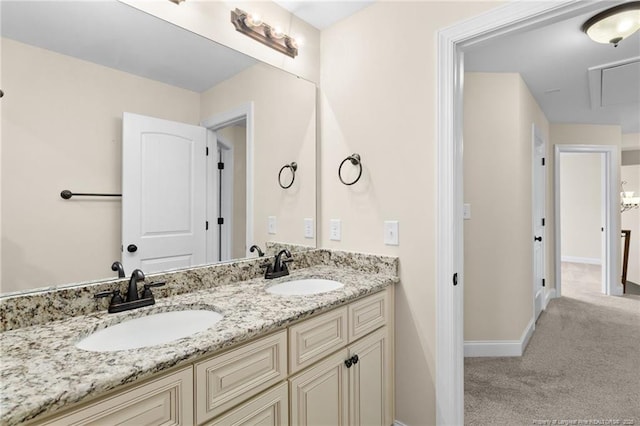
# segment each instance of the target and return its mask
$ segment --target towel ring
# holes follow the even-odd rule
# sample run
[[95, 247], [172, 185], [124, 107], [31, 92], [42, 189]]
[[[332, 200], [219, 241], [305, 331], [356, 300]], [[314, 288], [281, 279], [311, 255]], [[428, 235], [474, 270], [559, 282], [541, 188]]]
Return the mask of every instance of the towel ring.
[[[352, 185], [356, 183], [361, 178], [362, 174], [362, 164], [360, 154], [354, 153], [343, 160], [340, 164], [338, 171], [338, 175], [341, 182], [345, 185]], [[343, 165], [348, 161], [350, 161], [352, 165], [359, 167], [359, 171], [358, 175], [354, 181], [350, 182], [345, 182], [341, 176], [341, 172]]]
[[[279, 172], [278, 177], [279, 186], [284, 189], [286, 189], [290, 188], [293, 184], [295, 180], [295, 173], [298, 167], [296, 162], [291, 162], [293, 163], [287, 164], [281, 168]], [[281, 177], [283, 171], [288, 168], [291, 170], [292, 176], [291, 182], [287, 185], [283, 185]]]

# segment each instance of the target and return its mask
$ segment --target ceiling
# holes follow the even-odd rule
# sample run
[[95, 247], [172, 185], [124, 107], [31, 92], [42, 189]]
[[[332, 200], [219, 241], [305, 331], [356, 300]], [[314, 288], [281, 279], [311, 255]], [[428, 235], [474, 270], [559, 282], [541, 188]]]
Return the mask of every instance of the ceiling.
[[4, 1], [0, 2], [1, 36], [53, 51], [200, 93], [254, 64], [257, 60], [228, 48], [115, 0], [101, 1]]
[[622, 133], [640, 133], [640, 31], [621, 42], [618, 47], [595, 43], [579, 29], [587, 19], [596, 14], [596, 11], [529, 31], [496, 39], [465, 51], [465, 71], [488, 72], [516, 72], [520, 74], [550, 122], [555, 123], [612, 124], [622, 126]]
[[373, 0], [362, 1], [358, 0], [340, 1], [309, 1], [273, 0], [279, 5], [294, 14], [299, 18], [320, 30], [324, 29], [345, 18], [353, 14], [374, 2]]

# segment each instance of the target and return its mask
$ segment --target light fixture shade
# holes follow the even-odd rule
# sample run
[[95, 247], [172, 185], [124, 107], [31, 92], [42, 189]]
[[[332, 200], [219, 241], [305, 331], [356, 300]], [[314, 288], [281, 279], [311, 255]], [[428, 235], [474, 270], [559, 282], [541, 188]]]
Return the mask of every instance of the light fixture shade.
[[626, 3], [620, 5], [606, 10], [592, 17], [583, 25], [582, 30], [594, 41], [599, 43], [616, 45], [622, 40], [628, 37], [640, 29], [640, 1], [635, 1]]

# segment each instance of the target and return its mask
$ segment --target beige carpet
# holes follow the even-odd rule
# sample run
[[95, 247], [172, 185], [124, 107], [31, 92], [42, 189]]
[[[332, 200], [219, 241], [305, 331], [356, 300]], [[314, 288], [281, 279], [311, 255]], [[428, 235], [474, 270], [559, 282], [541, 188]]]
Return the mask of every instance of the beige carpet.
[[631, 424], [640, 426], [640, 296], [610, 297], [600, 293], [600, 271], [597, 265], [563, 264], [562, 297], [551, 301], [538, 320], [535, 333], [522, 357], [495, 358], [465, 358], [465, 425], [568, 424]]

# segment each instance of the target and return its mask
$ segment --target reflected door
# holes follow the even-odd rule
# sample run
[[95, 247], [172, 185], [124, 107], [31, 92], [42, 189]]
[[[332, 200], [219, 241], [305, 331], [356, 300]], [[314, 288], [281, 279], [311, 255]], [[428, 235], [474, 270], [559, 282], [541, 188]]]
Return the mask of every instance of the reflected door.
[[204, 264], [206, 260], [206, 162], [206, 128], [128, 113], [124, 113], [123, 117], [122, 248], [122, 263], [128, 273], [137, 268], [149, 273]]

